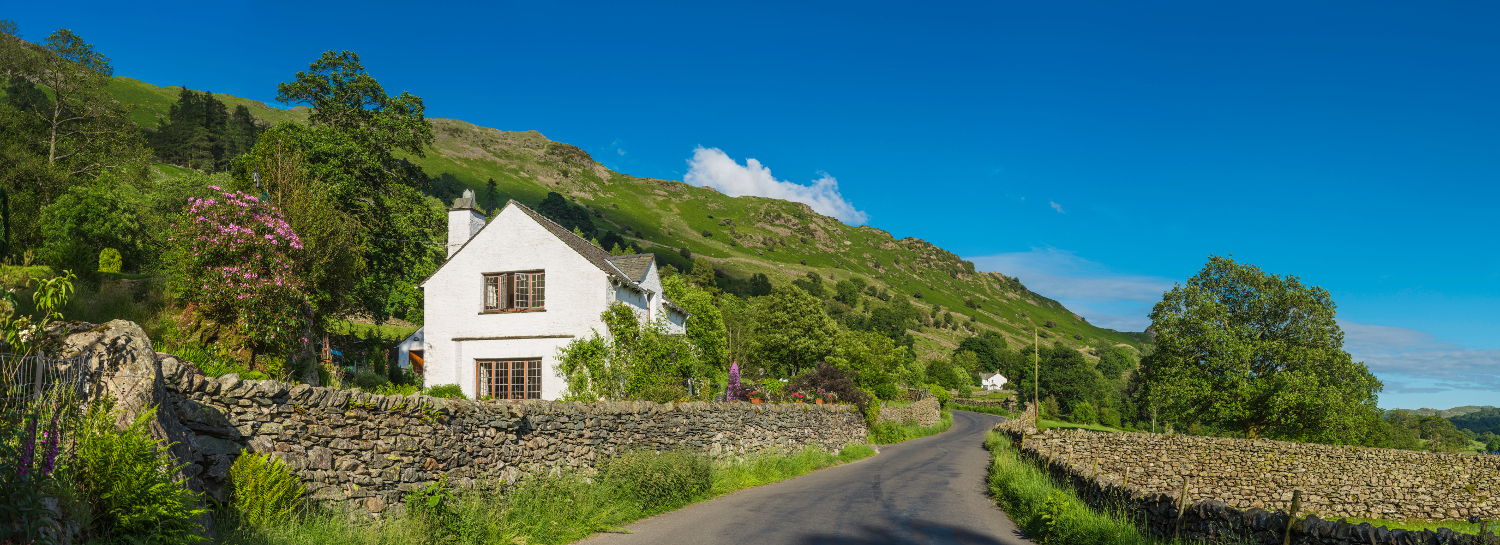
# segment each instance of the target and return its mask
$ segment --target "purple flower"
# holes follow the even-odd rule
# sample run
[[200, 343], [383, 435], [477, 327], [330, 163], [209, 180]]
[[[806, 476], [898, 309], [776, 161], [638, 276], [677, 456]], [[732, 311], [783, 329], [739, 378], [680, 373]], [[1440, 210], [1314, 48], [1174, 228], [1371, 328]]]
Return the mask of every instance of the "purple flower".
[[24, 482], [27, 477], [34, 458], [38, 423], [38, 416], [34, 412], [28, 420], [26, 435], [26, 440], [22, 442], [18, 470], [18, 474]]

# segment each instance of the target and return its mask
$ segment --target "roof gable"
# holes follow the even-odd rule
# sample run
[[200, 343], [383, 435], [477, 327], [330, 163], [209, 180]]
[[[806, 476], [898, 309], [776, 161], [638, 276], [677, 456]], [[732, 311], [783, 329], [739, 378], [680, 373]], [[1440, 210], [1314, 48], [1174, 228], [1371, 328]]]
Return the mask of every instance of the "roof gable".
[[[524, 214], [579, 255], [615, 280], [631, 289], [643, 292], [647, 291], [628, 275], [615, 266], [610, 260], [610, 254], [537, 212], [511, 199], [499, 213], [497, 217], [513, 207]], [[435, 276], [449, 264], [460, 258], [472, 242], [477, 239], [495, 222], [490, 221], [470, 238], [441, 265], [418, 285], [425, 286], [426, 282]]]

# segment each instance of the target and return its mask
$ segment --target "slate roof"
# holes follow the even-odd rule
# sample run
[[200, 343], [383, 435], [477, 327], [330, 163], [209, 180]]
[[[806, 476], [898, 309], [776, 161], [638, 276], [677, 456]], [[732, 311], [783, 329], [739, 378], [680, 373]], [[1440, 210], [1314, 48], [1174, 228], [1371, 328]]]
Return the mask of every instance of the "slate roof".
[[644, 281], [652, 263], [655, 259], [654, 254], [644, 253], [642, 254], [637, 254], [617, 256], [612, 256], [608, 258], [611, 263], [629, 278], [633, 281], [638, 283]]
[[[638, 283], [644, 280], [654, 256], [650, 253], [621, 256], [612, 256], [606, 251], [594, 245], [589, 241], [573, 233], [545, 216], [514, 200], [510, 200], [505, 207], [515, 206], [592, 264], [631, 289], [643, 293], [650, 292]], [[430, 275], [429, 279], [460, 254], [480, 233], [475, 233], [451, 256]], [[668, 299], [663, 295], [662, 301], [664, 305], [687, 316], [692, 315]], [[424, 285], [428, 279], [424, 279], [418, 286]], [[456, 204], [463, 199], [455, 199]], [[489, 222], [480, 231], [488, 227]]]

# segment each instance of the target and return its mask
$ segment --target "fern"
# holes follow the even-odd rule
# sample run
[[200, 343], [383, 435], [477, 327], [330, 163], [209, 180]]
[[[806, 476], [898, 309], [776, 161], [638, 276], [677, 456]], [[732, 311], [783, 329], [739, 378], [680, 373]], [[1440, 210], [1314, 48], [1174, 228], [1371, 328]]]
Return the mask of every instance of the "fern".
[[197, 507], [197, 495], [184, 487], [184, 479], [172, 479], [182, 468], [150, 434], [147, 427], [155, 414], [155, 409], [144, 411], [123, 431], [115, 427], [113, 413], [114, 401], [106, 399], [91, 406], [78, 437], [74, 477], [83, 495], [92, 506], [95, 515], [93, 527], [108, 541], [117, 540], [138, 543], [183, 543], [203, 540], [195, 533], [201, 528], [194, 519], [207, 511]]
[[250, 524], [263, 525], [283, 520], [293, 514], [306, 490], [298, 477], [292, 474], [282, 461], [260, 453], [243, 452], [231, 467], [230, 476], [233, 492], [233, 505]]

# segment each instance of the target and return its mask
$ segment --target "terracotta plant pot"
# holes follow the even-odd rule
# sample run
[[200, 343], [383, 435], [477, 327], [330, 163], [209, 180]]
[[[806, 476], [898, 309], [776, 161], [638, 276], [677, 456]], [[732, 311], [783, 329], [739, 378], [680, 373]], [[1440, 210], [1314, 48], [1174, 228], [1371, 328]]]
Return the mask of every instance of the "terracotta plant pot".
[[815, 399], [815, 404], [824, 404], [824, 400], [822, 399]]
[[751, 398], [750, 402], [753, 404], [762, 404], [763, 402], [764, 401], [760, 398]]

